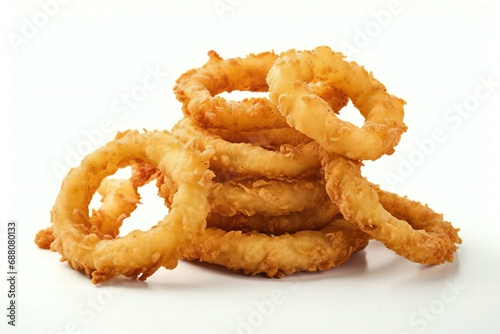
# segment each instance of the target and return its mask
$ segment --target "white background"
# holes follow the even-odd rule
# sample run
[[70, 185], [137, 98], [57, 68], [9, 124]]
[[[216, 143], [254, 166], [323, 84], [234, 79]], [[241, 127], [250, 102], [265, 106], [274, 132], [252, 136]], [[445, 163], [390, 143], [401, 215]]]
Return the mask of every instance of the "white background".
[[[500, 90], [498, 1], [269, 1], [265, 0], [133, 1], [98, 1], [13, 0], [1, 2], [0, 61], [2, 147], [1, 176], [2, 269], [6, 274], [6, 225], [9, 218], [18, 221], [18, 246], [17, 327], [6, 325], [7, 286], [3, 277], [1, 286], [2, 332], [23, 333], [88, 333], [500, 333], [500, 230], [496, 205], [499, 201], [498, 155]], [[216, 267], [182, 262], [174, 271], [160, 270], [144, 283], [119, 278], [94, 287], [89, 279], [60, 262], [58, 254], [38, 249], [32, 241], [37, 231], [50, 225], [50, 214], [62, 177], [55, 167], [73, 164], [75, 150], [89, 148], [86, 133], [93, 134], [90, 150], [110, 140], [119, 129], [168, 129], [183, 115], [172, 91], [175, 79], [185, 71], [205, 64], [207, 51], [213, 49], [226, 58], [269, 50], [308, 49], [327, 44], [371, 70], [391, 93], [407, 100], [405, 122], [409, 126], [394, 154], [366, 164], [362, 172], [371, 180], [393, 191], [428, 204], [461, 230], [462, 242], [454, 263], [428, 268], [403, 259], [376, 242], [338, 268], [322, 273], [300, 274], [278, 280], [261, 277], [248, 277]], [[126, 228], [147, 228], [163, 217], [160, 198], [148, 197]], [[138, 91], [151, 70], [161, 72], [156, 85], [124, 112], [122, 97]], [[440, 142], [429, 143], [435, 131], [441, 132]]]

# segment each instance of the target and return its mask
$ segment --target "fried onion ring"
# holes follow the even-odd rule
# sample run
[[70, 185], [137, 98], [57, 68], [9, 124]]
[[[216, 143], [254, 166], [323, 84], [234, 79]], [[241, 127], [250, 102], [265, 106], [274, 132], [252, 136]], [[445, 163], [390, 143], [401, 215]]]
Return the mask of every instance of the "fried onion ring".
[[356, 251], [364, 249], [369, 241], [369, 237], [355, 226], [341, 218], [337, 218], [320, 231], [300, 231], [293, 234], [285, 234], [273, 237], [262, 233], [244, 233], [240, 231], [232, 231], [228, 232], [218, 229], [206, 228], [203, 233], [194, 240], [192, 247], [184, 249], [183, 257], [189, 260], [199, 260], [205, 262], [224, 266], [233, 271], [241, 271], [247, 275], [265, 274], [269, 277], [280, 277], [300, 271], [319, 271], [326, 270], [344, 263]]
[[213, 211], [224, 215], [231, 216], [242, 213], [248, 216], [260, 213], [265, 213], [271, 216], [281, 215], [312, 208], [326, 195], [324, 184], [309, 179], [279, 180], [250, 179], [238, 182], [231, 181], [224, 183], [213, 182], [210, 190], [209, 199]]
[[414, 262], [425, 264], [440, 264], [446, 261], [452, 262], [457, 246], [461, 241], [457, 233], [460, 229], [456, 229], [448, 222], [443, 220], [443, 216], [435, 212], [425, 205], [382, 190], [361, 176], [360, 163], [338, 155], [322, 152], [322, 163], [325, 173], [327, 193], [346, 219], [355, 222], [358, 227], [375, 239], [384, 243], [388, 248]]
[[[202, 160], [194, 149], [181, 143], [167, 132], [154, 132], [140, 133], [135, 130], [119, 134], [114, 140], [84, 158], [80, 166], [71, 170], [64, 180], [59, 194], [51, 214], [54, 240], [51, 244], [51, 249], [59, 252], [72, 268], [85, 271], [95, 284], [119, 275], [134, 276], [141, 275], [139, 279], [144, 280], [162, 266], [172, 269], [176, 266], [182, 250], [205, 226], [210, 207], [207, 197], [213, 173], [208, 170], [208, 164]], [[115, 239], [110, 235], [101, 233], [97, 226], [92, 225], [88, 213], [88, 207], [93, 195], [105, 177], [115, 173], [120, 168], [136, 162], [144, 162], [156, 167], [163, 173], [167, 174], [177, 186], [169, 214], [152, 229], [148, 231], [134, 230], [125, 236]], [[114, 196], [118, 200], [124, 199]]]
[[233, 143], [246, 143], [264, 148], [270, 150], [280, 149], [278, 148], [283, 145], [296, 146], [309, 143], [313, 140], [295, 129], [288, 127], [286, 128], [270, 129], [251, 131], [235, 131], [223, 129], [205, 129], [213, 135], [219, 136], [226, 141]]
[[[208, 196], [211, 207], [211, 212], [231, 217], [240, 214], [251, 216], [257, 214], [264, 214], [268, 216], [276, 216], [283, 215], [312, 208], [316, 206], [327, 196], [324, 183], [316, 179], [294, 179], [290, 180], [242, 178], [220, 182], [216, 181], [212, 182]], [[166, 174], [160, 174], [157, 179], [157, 184], [159, 191], [161, 197], [165, 199], [167, 207], [170, 207], [170, 200], [175, 190], [175, 185]]]
[[239, 214], [232, 216], [225, 216], [215, 212], [211, 212], [207, 218], [207, 227], [215, 227], [226, 231], [237, 230], [244, 232], [259, 231], [257, 232], [273, 235], [279, 235], [287, 233], [294, 233], [303, 230], [318, 230], [323, 228], [330, 223], [333, 218], [339, 214], [339, 210], [331, 201], [328, 197], [323, 200], [319, 201], [315, 207], [301, 211], [292, 212], [287, 214], [275, 216], [271, 216], [267, 214], [256, 214], [249, 216], [243, 214]]
[[[201, 68], [190, 70], [179, 77], [174, 88], [174, 92], [178, 100], [183, 103], [183, 111], [185, 115], [191, 117], [205, 128], [219, 128], [235, 130], [250, 130], [267, 129], [288, 127], [286, 120], [278, 110], [275, 104], [266, 98], [251, 98], [240, 101], [228, 101], [217, 94], [225, 91], [230, 92], [235, 90], [257, 92], [265, 92], [269, 89], [266, 80], [268, 72], [278, 57], [274, 52], [266, 52], [255, 55], [251, 54], [244, 58], [233, 58], [224, 60], [214, 51], [209, 51], [209, 61]], [[329, 102], [333, 110], [338, 111], [348, 102], [347, 97], [334, 88], [323, 85], [317, 85], [311, 87]]]
[[[403, 122], [404, 111], [403, 107], [405, 102], [401, 99], [387, 93], [385, 86], [376, 79], [362, 67], [353, 62], [346, 62], [342, 54], [334, 52], [328, 47], [319, 47], [310, 51], [300, 51], [290, 50], [282, 54], [270, 70], [267, 79], [269, 86], [270, 98], [278, 104], [278, 109], [286, 117], [288, 124], [316, 141], [328, 151], [338, 153], [357, 160], [374, 160], [385, 154], [392, 154], [401, 136], [408, 129]], [[329, 105], [315, 93], [307, 84], [321, 81], [327, 85], [332, 85], [348, 96], [365, 119], [364, 125], [360, 128], [351, 123], [343, 121], [336, 116]]]
[[[295, 146], [289, 145], [282, 145], [279, 150], [268, 150], [261, 147], [246, 143], [231, 143], [215, 135], [200, 127], [190, 118], [184, 117], [172, 128], [172, 133], [182, 141], [186, 142], [192, 140], [198, 150], [203, 151], [209, 148], [215, 150], [214, 155], [210, 161], [211, 169], [215, 171], [220, 170], [233, 172], [239, 174], [261, 176], [274, 178], [285, 177], [294, 177], [299, 176], [315, 168], [319, 168], [320, 164], [317, 155], [317, 143], [311, 142]], [[267, 162], [273, 161], [272, 165]]]

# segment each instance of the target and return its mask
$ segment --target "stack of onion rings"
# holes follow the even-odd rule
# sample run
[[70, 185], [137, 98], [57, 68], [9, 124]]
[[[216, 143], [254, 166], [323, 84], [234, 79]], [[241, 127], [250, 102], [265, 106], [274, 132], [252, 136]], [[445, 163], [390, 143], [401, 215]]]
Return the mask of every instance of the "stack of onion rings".
[[[209, 51], [209, 61], [201, 68], [189, 70], [177, 80], [174, 91], [185, 115], [170, 131], [141, 133], [134, 131], [119, 133], [115, 139], [85, 158], [80, 166], [68, 173], [52, 211], [52, 226], [38, 233], [34, 241], [41, 247], [58, 251], [72, 268], [86, 272], [95, 284], [119, 275], [145, 279], [162, 266], [172, 270], [179, 259], [198, 260], [219, 265], [251, 275], [264, 274], [270, 277], [281, 277], [299, 271], [327, 270], [344, 262], [356, 251], [363, 250], [371, 239], [379, 240], [396, 253], [414, 262], [425, 264], [452, 262], [459, 242], [458, 230], [425, 205], [382, 190], [361, 176], [362, 160], [375, 160], [385, 154], [391, 154], [407, 128], [403, 121], [405, 102], [387, 92], [385, 86], [363, 68], [326, 47], [305, 51], [290, 50], [279, 55], [267, 52], [240, 58], [223, 59], [214, 51]], [[134, 231], [125, 236], [118, 235], [121, 225], [140, 203], [138, 188], [154, 180], [170, 214], [148, 231]], [[364, 126], [359, 127], [341, 120], [337, 115], [350, 99], [365, 118]], [[217, 94], [234, 91], [268, 92], [269, 97], [230, 101]], [[130, 179], [108, 179], [117, 169], [128, 165], [133, 166]], [[89, 214], [88, 206], [96, 190], [102, 197], [101, 207]]]

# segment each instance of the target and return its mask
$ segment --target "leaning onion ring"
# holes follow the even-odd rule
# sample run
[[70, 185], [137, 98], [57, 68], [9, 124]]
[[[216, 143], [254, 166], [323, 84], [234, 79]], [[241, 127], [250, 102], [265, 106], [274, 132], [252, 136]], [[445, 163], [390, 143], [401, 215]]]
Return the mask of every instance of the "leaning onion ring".
[[[141, 134], [135, 130], [118, 135], [116, 139], [84, 158], [80, 166], [71, 170], [64, 180], [52, 212], [53, 232], [55, 239], [51, 244], [51, 249], [59, 251], [63, 257], [74, 269], [85, 271], [95, 284], [121, 274], [127, 276], [136, 276], [142, 274], [139, 279], [144, 280], [162, 266], [171, 269], [176, 266], [183, 247], [189, 246], [190, 241], [203, 230], [210, 207], [207, 197], [213, 175], [207, 168], [208, 164], [200, 159], [195, 150], [181, 143], [167, 132], [149, 132]], [[125, 236], [115, 239], [110, 235], [101, 233], [97, 227], [92, 225], [88, 213], [88, 207], [93, 195], [105, 177], [115, 173], [120, 168], [136, 162], [145, 162], [156, 167], [162, 172], [167, 174], [177, 186], [169, 214], [152, 229], [148, 231], [135, 230]]]
[[[385, 154], [390, 154], [394, 152], [394, 147], [399, 142], [401, 135], [407, 129], [403, 121], [404, 112], [403, 107], [405, 101], [387, 93], [385, 86], [377, 80], [362, 67], [353, 62], [347, 62], [343, 60], [344, 56], [340, 53], [336, 53], [327, 47], [319, 47], [311, 51], [301, 51], [289, 50], [281, 55], [269, 72], [267, 80], [269, 85], [269, 92], [271, 99], [277, 103], [280, 111], [286, 118], [290, 125], [316, 141], [329, 152], [334, 152], [358, 160], [374, 160]], [[348, 122], [340, 120], [332, 110], [328, 103], [315, 94], [309, 85], [316, 82], [322, 82], [329, 86], [333, 86], [349, 97], [365, 119], [364, 125], [360, 128]]]
[[390, 249], [412, 261], [423, 264], [440, 264], [446, 261], [452, 262], [457, 246], [461, 241], [455, 228], [448, 222], [444, 221], [442, 215], [435, 212], [425, 205], [384, 191], [369, 182], [361, 176], [360, 163], [338, 155], [323, 152], [322, 163], [325, 173], [326, 183], [326, 189], [333, 202], [337, 204], [345, 219], [355, 222], [359, 228], [377, 240], [381, 241]]

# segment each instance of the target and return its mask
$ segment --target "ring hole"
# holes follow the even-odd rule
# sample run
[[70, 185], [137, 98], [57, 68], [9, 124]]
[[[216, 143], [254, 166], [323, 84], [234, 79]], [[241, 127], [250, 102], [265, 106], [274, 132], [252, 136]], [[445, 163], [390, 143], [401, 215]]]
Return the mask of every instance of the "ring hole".
[[152, 228], [168, 214], [169, 210], [166, 206], [163, 198], [158, 195], [158, 190], [155, 179], [147, 184], [139, 188], [138, 191], [140, 195], [140, 202], [130, 217], [126, 218], [123, 222], [119, 235], [121, 236], [125, 235], [134, 230], [138, 229], [142, 231], [146, 231]]
[[357, 126], [358, 127], [362, 127], [364, 124], [365, 120], [364, 118], [356, 107], [352, 104], [351, 100], [349, 100], [348, 104], [340, 110], [338, 115], [337, 116], [338, 118], [342, 120], [353, 124]]
[[[120, 169], [116, 172], [116, 173], [104, 179], [126, 179], [130, 178], [131, 174], [131, 167], [125, 167]], [[98, 210], [101, 206], [102, 202], [101, 203], [102, 197], [97, 191], [93, 196], [92, 200], [89, 204], [89, 214], [92, 215], [92, 211], [94, 210]]]
[[[158, 195], [158, 191], [155, 179], [147, 184], [139, 188], [138, 192], [140, 196], [138, 206], [131, 212], [129, 212], [130, 216], [124, 219], [120, 228], [118, 236], [123, 236], [134, 230], [146, 231], [157, 224], [160, 220], [168, 214], [168, 209], [165, 205], [163, 199]], [[131, 168], [127, 167], [117, 171], [114, 175], [108, 177], [104, 180], [121, 180], [128, 181], [131, 175]], [[92, 215], [93, 211], [101, 209], [103, 204], [102, 200], [103, 196], [96, 191], [89, 205], [89, 214]], [[112, 205], [113, 209], [109, 211], [115, 214], [127, 213], [127, 206], [122, 206], [122, 208], [116, 208], [116, 206], [120, 206], [124, 203], [119, 200], [106, 203], [107, 206]], [[129, 194], [118, 191], [118, 193], [126, 195], [134, 200], [138, 198]], [[111, 225], [116, 227], [116, 221], [112, 221]]]

